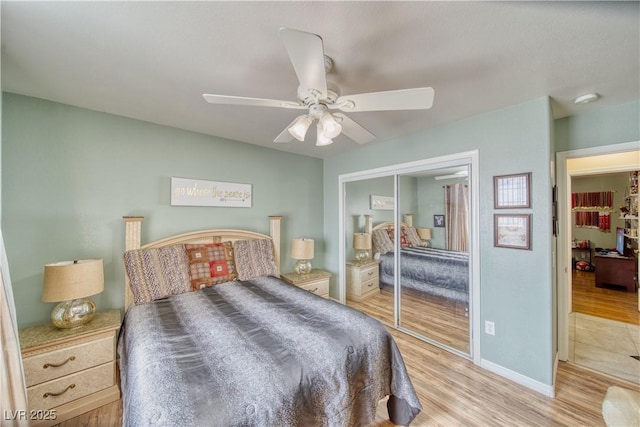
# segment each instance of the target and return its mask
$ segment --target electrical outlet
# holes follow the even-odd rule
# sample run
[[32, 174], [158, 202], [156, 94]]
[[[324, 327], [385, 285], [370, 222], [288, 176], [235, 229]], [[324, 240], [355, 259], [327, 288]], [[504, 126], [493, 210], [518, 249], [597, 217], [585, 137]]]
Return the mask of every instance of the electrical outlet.
[[495, 323], [487, 320], [486, 322], [485, 320], [485, 333], [489, 335], [495, 335]]

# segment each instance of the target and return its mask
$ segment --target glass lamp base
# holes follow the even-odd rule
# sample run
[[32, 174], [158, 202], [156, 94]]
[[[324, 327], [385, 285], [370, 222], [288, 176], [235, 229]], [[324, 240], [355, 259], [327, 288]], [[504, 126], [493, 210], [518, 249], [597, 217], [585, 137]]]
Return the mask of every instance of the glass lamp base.
[[369, 259], [369, 252], [366, 250], [357, 250], [355, 254], [355, 258], [358, 263], [362, 264], [368, 261]]
[[54, 326], [63, 329], [68, 329], [83, 326], [92, 320], [96, 311], [96, 305], [90, 298], [83, 298], [81, 299], [76, 299], [59, 303], [53, 310], [51, 314], [51, 320]]
[[295, 272], [300, 275], [306, 274], [310, 274], [310, 273], [312, 269], [311, 264], [309, 260], [298, 260], [294, 268]]

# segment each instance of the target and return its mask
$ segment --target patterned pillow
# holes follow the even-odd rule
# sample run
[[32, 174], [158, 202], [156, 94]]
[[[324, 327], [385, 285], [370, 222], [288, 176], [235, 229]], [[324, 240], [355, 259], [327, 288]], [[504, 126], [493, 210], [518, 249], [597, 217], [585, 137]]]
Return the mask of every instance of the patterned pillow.
[[[413, 247], [413, 245], [407, 236], [406, 232], [405, 227], [401, 227], [400, 240], [401, 248], [409, 247]], [[393, 242], [394, 236], [394, 229], [390, 227], [387, 230], [388, 235], [392, 242]]]
[[377, 229], [372, 231], [372, 242], [374, 253], [384, 254], [388, 252], [393, 252], [394, 248], [393, 241], [389, 237], [388, 232], [384, 229]]
[[168, 296], [191, 291], [188, 267], [186, 255], [183, 244], [158, 248], [132, 250], [124, 253], [123, 258], [131, 290], [134, 296], [134, 303], [138, 305]]
[[273, 243], [271, 239], [254, 239], [250, 240], [238, 240], [232, 243], [235, 254], [235, 262], [239, 280], [248, 280], [262, 276], [280, 276], [279, 270], [275, 263]]
[[415, 247], [420, 246], [423, 244], [417, 232], [416, 228], [412, 227], [406, 227], [402, 229], [405, 230], [407, 238], [411, 245], [411, 246]]
[[237, 276], [235, 269], [233, 248], [231, 242], [221, 242], [223, 243], [203, 244], [184, 244], [187, 256], [192, 289], [196, 290], [222, 283], [235, 280]]

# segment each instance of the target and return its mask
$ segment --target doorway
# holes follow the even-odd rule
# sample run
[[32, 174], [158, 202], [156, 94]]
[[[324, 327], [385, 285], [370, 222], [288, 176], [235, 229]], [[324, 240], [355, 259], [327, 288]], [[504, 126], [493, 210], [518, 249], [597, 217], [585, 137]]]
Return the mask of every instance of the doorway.
[[[558, 293], [558, 359], [565, 361], [571, 361], [579, 364], [590, 363], [589, 368], [638, 382], [636, 360], [631, 357], [640, 352], [640, 343], [632, 337], [637, 336], [637, 324], [626, 323], [619, 320], [605, 319], [598, 315], [598, 304], [611, 299], [614, 309], [619, 308], [621, 303], [614, 297], [621, 297], [620, 290], [595, 289], [594, 273], [576, 268], [575, 246], [580, 242], [572, 242], [574, 238], [572, 226], [575, 220], [571, 207], [572, 181], [599, 175], [603, 177], [611, 174], [626, 173], [640, 168], [640, 153], [637, 142], [632, 142], [568, 152], [557, 153], [559, 210]], [[631, 311], [629, 319], [637, 323], [639, 303], [638, 292], [631, 294]], [[589, 299], [596, 302], [590, 313], [583, 303]], [[619, 203], [614, 203], [611, 214], [619, 216]], [[578, 256], [577, 261], [583, 261], [583, 265], [592, 264]], [[631, 373], [631, 377], [625, 377], [624, 366]], [[614, 349], [618, 354], [604, 352]], [[619, 349], [614, 348], [619, 343], [623, 343]], [[629, 294], [623, 296], [629, 301]], [[585, 253], [578, 248], [577, 253]]]

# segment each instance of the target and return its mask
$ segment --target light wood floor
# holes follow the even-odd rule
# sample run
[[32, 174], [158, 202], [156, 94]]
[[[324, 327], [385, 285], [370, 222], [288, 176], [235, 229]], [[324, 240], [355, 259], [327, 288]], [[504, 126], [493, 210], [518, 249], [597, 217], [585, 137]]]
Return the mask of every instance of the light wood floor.
[[638, 294], [635, 292], [629, 292], [620, 287], [600, 288], [595, 288], [595, 273], [591, 272], [578, 271], [574, 271], [572, 277], [572, 308], [574, 312], [582, 313], [605, 318], [631, 324], [640, 325], [640, 313], [638, 310]]
[[[614, 385], [639, 390], [639, 387], [569, 364], [561, 362], [557, 371], [556, 398], [549, 398], [478, 367], [469, 361], [395, 330], [390, 330], [400, 349], [412, 381], [423, 407], [422, 411], [411, 425], [419, 426], [604, 426], [601, 411], [602, 401], [608, 387]], [[62, 427], [101, 426], [121, 426], [121, 401], [117, 401], [58, 425]], [[389, 427], [393, 425], [387, 418], [385, 405], [380, 404], [376, 427]]]
[[[411, 290], [403, 290], [401, 297], [400, 325], [417, 333], [468, 354], [470, 350], [469, 335], [470, 324], [466, 303]], [[385, 287], [376, 295], [362, 302], [348, 300], [347, 305], [364, 312], [388, 325], [394, 325], [393, 289]]]

